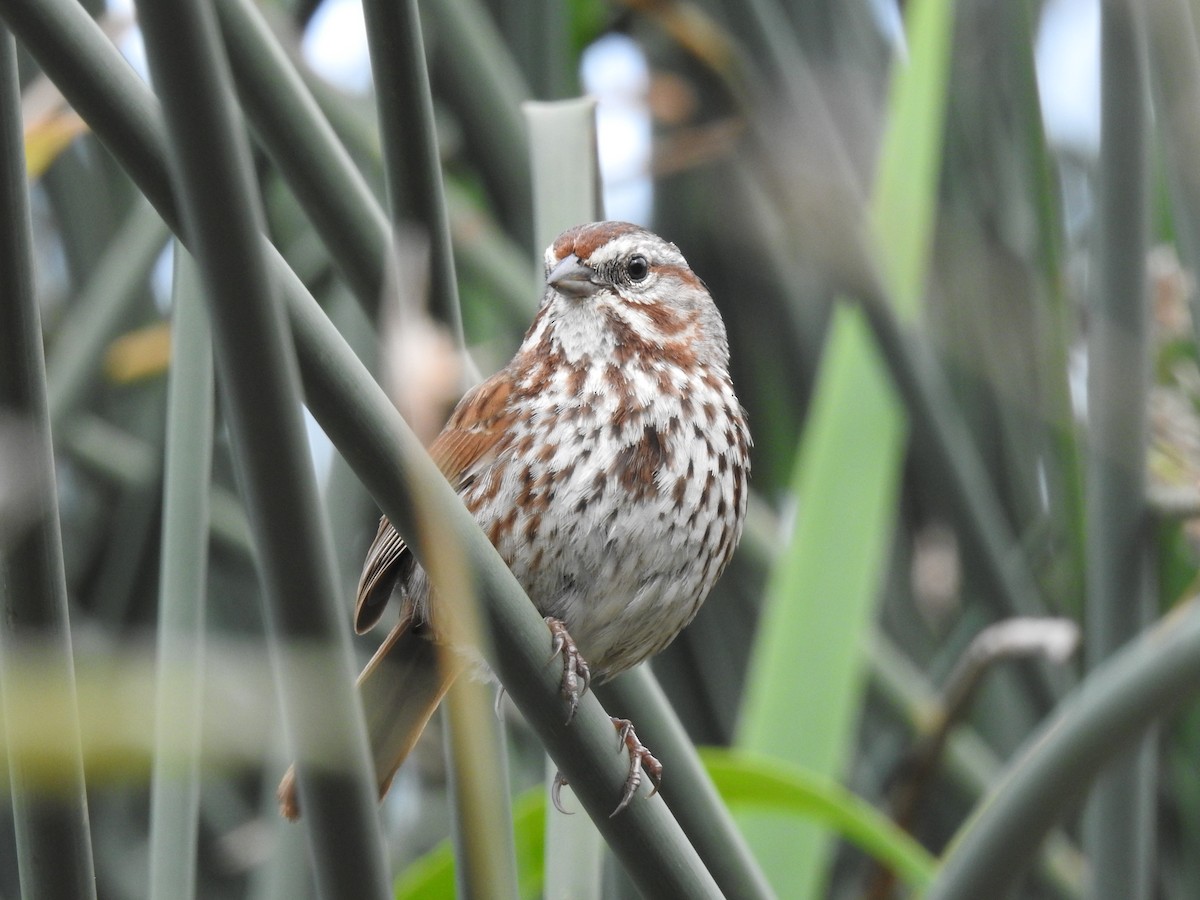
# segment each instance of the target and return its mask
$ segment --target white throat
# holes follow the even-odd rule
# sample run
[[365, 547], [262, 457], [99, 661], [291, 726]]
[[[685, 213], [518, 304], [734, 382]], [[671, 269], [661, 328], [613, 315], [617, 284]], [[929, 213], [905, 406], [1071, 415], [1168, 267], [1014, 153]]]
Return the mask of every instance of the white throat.
[[595, 307], [596, 299], [576, 300], [572, 298], [560, 298], [556, 300], [554, 337], [567, 362], [576, 363], [587, 357], [611, 357], [615, 348], [614, 334], [606, 325], [603, 317]]

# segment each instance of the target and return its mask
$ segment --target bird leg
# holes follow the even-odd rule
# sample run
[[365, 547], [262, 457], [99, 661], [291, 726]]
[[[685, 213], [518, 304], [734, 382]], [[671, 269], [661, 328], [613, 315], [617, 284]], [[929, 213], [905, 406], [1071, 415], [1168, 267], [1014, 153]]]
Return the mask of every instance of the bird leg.
[[554, 617], [544, 617], [552, 637], [552, 649], [548, 663], [561, 654], [563, 661], [563, 672], [561, 684], [561, 694], [570, 705], [568, 716], [566, 721], [568, 725], [573, 719], [583, 694], [589, 689], [591, 678], [590, 670], [587, 663], [580, 654], [563, 621]]

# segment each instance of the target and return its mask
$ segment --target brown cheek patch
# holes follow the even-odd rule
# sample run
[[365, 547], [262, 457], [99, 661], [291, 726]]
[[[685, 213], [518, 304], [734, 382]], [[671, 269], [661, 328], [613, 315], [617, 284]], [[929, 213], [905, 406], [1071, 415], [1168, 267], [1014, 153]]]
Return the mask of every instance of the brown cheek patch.
[[649, 303], [638, 310], [649, 319], [658, 332], [669, 338], [678, 335], [695, 324], [698, 317], [697, 313], [682, 314], [664, 303]]
[[664, 278], [674, 278], [687, 288], [708, 292], [704, 282], [687, 267], [671, 264], [655, 265], [655, 270]]

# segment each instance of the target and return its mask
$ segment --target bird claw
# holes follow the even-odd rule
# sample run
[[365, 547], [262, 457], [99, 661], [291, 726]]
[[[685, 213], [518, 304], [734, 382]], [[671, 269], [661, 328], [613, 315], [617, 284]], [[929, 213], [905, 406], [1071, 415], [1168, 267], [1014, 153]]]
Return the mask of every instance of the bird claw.
[[568, 810], [562, 805], [561, 796], [561, 788], [569, 783], [559, 770], [555, 775], [551, 788], [551, 798], [554, 808], [559, 812], [565, 815], [571, 815], [574, 813]]
[[629, 805], [642, 781], [642, 771], [644, 767], [652, 783], [652, 790], [648, 796], [653, 796], [660, 789], [663, 770], [663, 766], [639, 740], [631, 720], [612, 717], [613, 726], [617, 729], [619, 737], [618, 746], [627, 749], [629, 756], [629, 769], [622, 799], [609, 818], [614, 817]]
[[552, 647], [548, 663], [561, 654], [563, 658], [563, 673], [561, 685], [561, 694], [570, 705], [569, 713], [566, 721], [568, 725], [573, 719], [583, 695], [589, 689], [591, 678], [590, 670], [587, 663], [580, 654], [563, 621], [554, 617], [544, 617], [552, 636]]

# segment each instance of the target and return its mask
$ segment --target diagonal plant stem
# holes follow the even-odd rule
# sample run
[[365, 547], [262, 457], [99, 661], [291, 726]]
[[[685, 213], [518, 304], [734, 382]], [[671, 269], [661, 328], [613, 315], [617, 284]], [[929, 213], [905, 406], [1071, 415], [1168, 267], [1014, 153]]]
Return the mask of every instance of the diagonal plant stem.
[[54, 783], [39, 782], [34, 773], [36, 761], [11, 754], [9, 768], [21, 892], [24, 896], [42, 898], [95, 898], [96, 891], [84, 777], [52, 449], [40, 317], [34, 283], [30, 210], [28, 201], [15, 41], [7, 29], [0, 28], [0, 362], [0, 408], [28, 419], [34, 451], [28, 460], [5, 461], [10, 465], [29, 464], [39, 506], [29, 527], [0, 546], [0, 701], [10, 746], [20, 746], [21, 735], [12, 733], [34, 722], [26, 708], [19, 672], [25, 651], [42, 650], [50, 666], [46, 674], [62, 680], [53, 704], [36, 711], [37, 727], [57, 733], [62, 764], [61, 773]]
[[1003, 896], [1029, 864], [1047, 831], [1071, 810], [1101, 768], [1123, 750], [1149, 725], [1167, 715], [1200, 688], [1200, 600], [1194, 599], [1098, 665], [1031, 738], [950, 845], [926, 900], [973, 900], [980, 897]]
[[598, 688], [602, 701], [636, 723], [640, 737], [657, 755], [667, 772], [661, 790], [666, 801], [727, 898], [761, 900], [775, 896], [772, 889], [714, 784], [699, 754], [649, 666], [643, 665]]
[[262, 16], [250, 0], [217, 0], [215, 5], [241, 102], [260, 142], [291, 187], [324, 242], [335, 264], [368, 314], [376, 315], [384, 289], [384, 262], [387, 257], [390, 229], [386, 214]]

